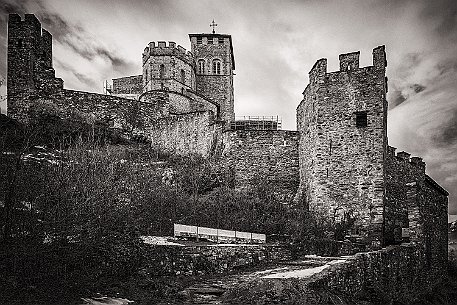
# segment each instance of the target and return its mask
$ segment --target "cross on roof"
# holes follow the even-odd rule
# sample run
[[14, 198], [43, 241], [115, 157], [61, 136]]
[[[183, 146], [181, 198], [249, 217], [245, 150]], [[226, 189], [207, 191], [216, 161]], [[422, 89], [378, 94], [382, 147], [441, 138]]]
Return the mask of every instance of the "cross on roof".
[[212, 33], [215, 34], [215, 28], [217, 25], [214, 20], [213, 18], [212, 24], [211, 22], [210, 27], [213, 27]]

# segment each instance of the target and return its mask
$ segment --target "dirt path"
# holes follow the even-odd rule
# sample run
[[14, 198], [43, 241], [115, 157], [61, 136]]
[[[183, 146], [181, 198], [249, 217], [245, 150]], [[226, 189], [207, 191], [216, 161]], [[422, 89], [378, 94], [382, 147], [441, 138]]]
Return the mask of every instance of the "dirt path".
[[202, 281], [191, 286], [178, 293], [177, 300], [160, 303], [159, 305], [181, 304], [186, 305], [210, 305], [223, 304], [222, 297], [224, 293], [248, 281], [253, 281], [265, 278], [309, 278], [325, 269], [332, 264], [337, 264], [345, 261], [344, 258], [326, 258], [316, 257], [298, 261], [294, 261], [281, 264], [271, 268], [265, 268], [261, 270], [240, 273], [216, 278], [212, 278]]

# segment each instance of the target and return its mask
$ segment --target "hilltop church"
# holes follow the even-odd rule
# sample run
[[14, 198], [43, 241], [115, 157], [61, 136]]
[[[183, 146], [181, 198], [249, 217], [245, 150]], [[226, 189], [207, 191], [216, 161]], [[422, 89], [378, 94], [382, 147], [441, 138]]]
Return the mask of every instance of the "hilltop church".
[[387, 143], [387, 100], [386, 55], [384, 45], [373, 49], [373, 65], [365, 67], [359, 67], [359, 51], [339, 55], [340, 67], [338, 71], [328, 72], [326, 59], [319, 59], [309, 72], [309, 83], [304, 90], [303, 97], [296, 110], [297, 131], [281, 130], [279, 122], [272, 120], [247, 120], [239, 121], [235, 119], [233, 78], [235, 66], [232, 37], [223, 33], [190, 34], [190, 52], [172, 42], [151, 42], [145, 48], [141, 57], [143, 69], [139, 75], [115, 79], [105, 95], [64, 89], [63, 80], [55, 77], [52, 61], [52, 37], [33, 14], [26, 14], [24, 20], [18, 14], [10, 14], [8, 24], [8, 73], [7, 78], [8, 116], [24, 124], [28, 124], [32, 112], [42, 106], [64, 119], [76, 119], [94, 123], [99, 122], [131, 139], [145, 139], [155, 150], [169, 154], [184, 155], [195, 154], [215, 158], [234, 172], [236, 188], [245, 188], [258, 179], [271, 186], [284, 203], [307, 207], [313, 214], [336, 223], [348, 216], [355, 220], [349, 235], [351, 239], [374, 249], [404, 242], [415, 242], [423, 248], [425, 259], [438, 270], [445, 265], [447, 258], [447, 207], [448, 193], [427, 174], [423, 160], [406, 152], [397, 152]]

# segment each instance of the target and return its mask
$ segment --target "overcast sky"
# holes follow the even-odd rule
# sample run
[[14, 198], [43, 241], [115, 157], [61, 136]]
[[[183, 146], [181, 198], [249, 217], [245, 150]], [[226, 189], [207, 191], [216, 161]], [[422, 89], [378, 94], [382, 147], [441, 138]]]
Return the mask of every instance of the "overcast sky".
[[390, 145], [424, 158], [427, 164], [427, 172], [451, 193], [449, 210], [452, 215], [457, 213], [457, 1], [418, 1], [370, 1], [366, 0], [354, 1], [270, 1], [266, 0], [222, 1], [84, 0], [73, 1], [61, 0], [0, 0], [0, 77], [6, 77], [6, 35], [7, 13], [35, 13], [54, 38], [53, 54], [56, 76], [64, 79], [66, 88], [102, 93], [103, 80], [141, 73], [141, 53], [149, 41], [174, 41], [189, 50], [188, 33], [210, 33], [209, 23], [214, 19], [218, 25], [215, 32], [232, 35], [236, 65], [235, 88], [235, 115], [279, 115], [283, 120], [283, 129], [295, 129], [295, 109], [302, 97], [302, 93], [308, 81], [308, 72], [318, 58], [328, 58], [328, 72], [338, 70], [338, 54], [361, 50], [361, 66], [372, 65], [372, 48], [386, 44], [388, 63], [387, 71], [389, 90], [388, 136]]

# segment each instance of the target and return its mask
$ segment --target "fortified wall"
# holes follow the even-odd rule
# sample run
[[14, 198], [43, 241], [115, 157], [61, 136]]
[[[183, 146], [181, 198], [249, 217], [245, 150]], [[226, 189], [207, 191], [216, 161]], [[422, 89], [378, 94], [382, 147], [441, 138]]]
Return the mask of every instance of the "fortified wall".
[[[137, 101], [120, 97], [63, 89], [63, 79], [55, 78], [55, 72], [52, 66], [52, 34], [41, 28], [41, 24], [33, 14], [25, 14], [24, 21], [18, 14], [10, 14], [8, 24], [8, 75], [7, 79], [8, 115], [17, 120], [24, 123], [29, 122], [33, 112], [42, 107], [50, 109], [52, 113], [63, 119], [79, 118], [92, 123], [96, 121], [101, 122], [114, 129], [119, 129], [123, 133], [132, 131], [135, 127], [132, 118], [132, 113], [139, 106]], [[148, 125], [149, 118], [154, 109], [150, 104], [143, 104], [142, 107], [144, 116], [138, 119]]]
[[298, 138], [299, 138], [298, 132], [294, 131], [278, 130], [240, 130], [236, 131], [230, 130], [223, 133], [224, 144], [223, 159], [229, 167], [234, 169], [236, 187], [241, 188], [246, 188], [253, 184], [260, 185], [266, 185], [273, 190], [283, 203], [291, 203], [297, 191], [299, 182]]
[[163, 153], [184, 155], [199, 154], [208, 157], [221, 157], [221, 165], [232, 169], [236, 176], [235, 186], [240, 189], [249, 187], [265, 174], [269, 183], [275, 184], [275, 191], [285, 201], [289, 201], [295, 194], [298, 184], [298, 133], [275, 130], [239, 131], [232, 130], [233, 110], [233, 72], [235, 65], [231, 36], [219, 34], [190, 34], [192, 53], [173, 42], [151, 42], [144, 50], [142, 57], [143, 69], [142, 74], [114, 79], [110, 94], [100, 94], [64, 89], [62, 79], [56, 78], [52, 65], [52, 36], [42, 26], [33, 14], [26, 14], [23, 21], [17, 13], [9, 16], [8, 69], [8, 115], [24, 123], [28, 122], [37, 108], [44, 108], [62, 119], [83, 120], [89, 123], [101, 123], [120, 132], [124, 137], [135, 139], [147, 139], [152, 147]]
[[190, 34], [191, 53], [173, 43], [150, 43], [142, 54], [143, 74], [113, 80], [112, 96], [64, 89], [62, 79], [56, 78], [52, 63], [52, 37], [32, 14], [26, 14], [23, 21], [18, 14], [10, 14], [8, 25], [8, 116], [27, 124], [34, 111], [42, 106], [63, 119], [81, 119], [92, 123], [100, 122], [129, 138], [144, 137], [160, 152], [183, 155], [198, 154], [216, 159], [234, 172], [236, 189], [244, 189], [260, 183], [270, 186], [284, 203], [305, 206], [319, 219], [332, 226], [344, 224], [347, 228], [345, 239], [373, 249], [409, 241], [413, 243], [422, 254], [430, 272], [442, 270], [446, 260], [447, 228], [447, 192], [425, 173], [425, 165], [420, 158], [402, 152], [395, 154], [395, 149], [388, 146], [387, 131], [387, 80], [385, 74], [387, 63], [384, 45], [373, 49], [373, 66], [359, 68], [359, 51], [340, 55], [340, 70], [327, 73], [327, 59], [318, 60], [309, 73], [309, 81], [297, 110], [297, 131], [278, 130], [278, 125], [244, 121], [239, 127], [234, 120], [233, 73], [235, 66], [231, 36], [223, 34]]
[[395, 153], [396, 148], [389, 146], [386, 158], [386, 190], [385, 213], [384, 244], [399, 244], [403, 242], [413, 242], [421, 245], [426, 265], [433, 268], [430, 272], [438, 273], [442, 271], [433, 269], [439, 266], [445, 266], [447, 261], [447, 245], [448, 241], [447, 228], [447, 198], [449, 193], [441, 187], [430, 177], [425, 172], [425, 164], [420, 157], [410, 157], [410, 153], [402, 152]]

